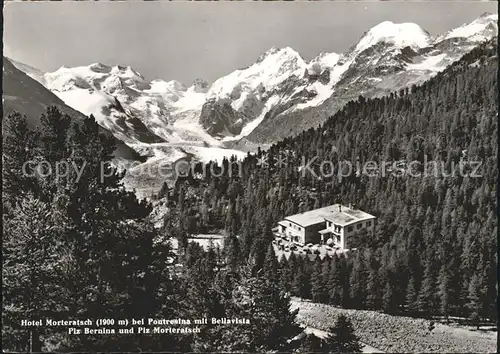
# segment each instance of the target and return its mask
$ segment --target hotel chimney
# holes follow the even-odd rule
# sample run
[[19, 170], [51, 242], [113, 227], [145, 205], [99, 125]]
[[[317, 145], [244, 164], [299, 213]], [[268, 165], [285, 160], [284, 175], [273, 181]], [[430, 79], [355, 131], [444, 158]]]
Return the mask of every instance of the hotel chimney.
[[339, 212], [343, 211], [341, 209], [341, 205], [339, 205]]

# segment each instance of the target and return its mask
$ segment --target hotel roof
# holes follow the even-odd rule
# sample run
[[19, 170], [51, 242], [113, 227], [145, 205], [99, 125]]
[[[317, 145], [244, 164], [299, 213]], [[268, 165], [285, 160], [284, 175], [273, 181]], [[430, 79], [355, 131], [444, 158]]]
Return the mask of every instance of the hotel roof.
[[360, 210], [355, 210], [348, 208], [342, 207], [342, 211], [337, 211], [325, 217], [325, 219], [341, 226], [345, 226], [351, 224], [361, 221], [374, 219], [376, 217]]
[[301, 226], [305, 227], [323, 222], [327, 219], [328, 220], [340, 225], [345, 225], [359, 221], [376, 218], [374, 216], [359, 210], [354, 210], [340, 204], [336, 204], [294, 215], [287, 216], [284, 221], [290, 221]]

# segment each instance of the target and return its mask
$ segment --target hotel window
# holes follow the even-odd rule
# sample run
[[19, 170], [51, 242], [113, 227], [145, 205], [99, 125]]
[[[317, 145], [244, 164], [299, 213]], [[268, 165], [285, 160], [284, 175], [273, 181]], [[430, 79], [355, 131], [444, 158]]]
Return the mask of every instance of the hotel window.
[[353, 227], [351, 226], [350, 225], [347, 229], [348, 232], [352, 232], [353, 231]]
[[362, 223], [360, 223], [357, 225], [357, 229], [361, 229], [362, 225]]
[[371, 221], [368, 221], [366, 224], [367, 227], [370, 227], [371, 225]]

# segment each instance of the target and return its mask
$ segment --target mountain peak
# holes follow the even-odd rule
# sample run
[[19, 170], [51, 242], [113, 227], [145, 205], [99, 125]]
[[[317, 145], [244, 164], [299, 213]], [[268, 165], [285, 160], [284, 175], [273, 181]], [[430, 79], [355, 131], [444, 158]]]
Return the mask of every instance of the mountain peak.
[[90, 64], [88, 67], [91, 71], [101, 73], [108, 73], [111, 71], [111, 67], [105, 64], [99, 63], [101, 62], [95, 62], [97, 63]]
[[498, 35], [498, 14], [494, 14], [486, 12], [472, 22], [466, 23], [456, 28], [437, 38], [437, 42], [448, 39], [455, 38], [465, 38], [472, 41], [484, 41], [494, 37]]
[[415, 49], [426, 47], [430, 44], [431, 40], [430, 34], [415, 23], [395, 23], [391, 21], [384, 21], [373, 27], [365, 33], [355, 47], [353, 52], [359, 53], [381, 42], [389, 43], [400, 48], [403, 48], [409, 46]]
[[478, 19], [487, 19], [498, 20], [498, 14], [490, 13], [491, 12], [486, 12], [482, 14]]
[[294, 59], [298, 59], [302, 60], [302, 59], [299, 53], [292, 48], [288, 46], [283, 47], [279, 47], [273, 46], [257, 59], [256, 63], [259, 63], [263, 61], [268, 58], [273, 58], [274, 60], [278, 58], [289, 59], [287, 58]]
[[117, 65], [111, 68], [111, 73], [117, 75], [122, 78], [128, 79], [132, 79], [136, 81], [144, 81], [145, 79], [138, 71], [134, 70], [131, 66], [127, 66]]
[[246, 68], [237, 70], [215, 81], [208, 91], [208, 97], [240, 97], [242, 91], [248, 90], [262, 92], [266, 90], [272, 90], [284, 81], [295, 75], [298, 77], [302, 75], [307, 67], [307, 65], [298, 52], [287, 46], [282, 48], [273, 47], [260, 56], [256, 62]]

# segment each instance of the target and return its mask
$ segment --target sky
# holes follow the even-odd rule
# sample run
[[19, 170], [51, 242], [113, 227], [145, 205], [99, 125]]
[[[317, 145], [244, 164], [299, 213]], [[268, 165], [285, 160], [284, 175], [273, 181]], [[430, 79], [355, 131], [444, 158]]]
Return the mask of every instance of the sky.
[[357, 42], [366, 30], [385, 20], [396, 22], [415, 22], [433, 35], [442, 33], [478, 17], [485, 12], [497, 13], [497, 2], [451, 1], [401, 2], [396, 1], [372, 2], [356, 1], [342, 2], [159, 2], [4, 2], [4, 55], [44, 71], [54, 71], [64, 65], [71, 67], [99, 62], [109, 65], [130, 65], [148, 79], [178, 80], [189, 85], [195, 78], [202, 78], [210, 82], [235, 70], [249, 66], [262, 54], [272, 47], [289, 46], [298, 51], [305, 60], [310, 60], [322, 52], [344, 52]]

